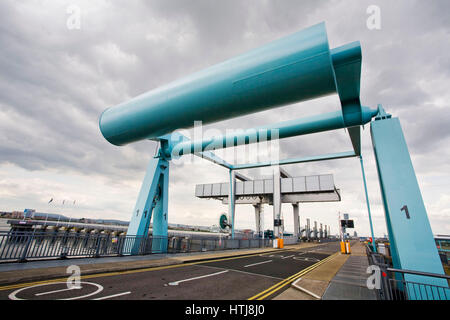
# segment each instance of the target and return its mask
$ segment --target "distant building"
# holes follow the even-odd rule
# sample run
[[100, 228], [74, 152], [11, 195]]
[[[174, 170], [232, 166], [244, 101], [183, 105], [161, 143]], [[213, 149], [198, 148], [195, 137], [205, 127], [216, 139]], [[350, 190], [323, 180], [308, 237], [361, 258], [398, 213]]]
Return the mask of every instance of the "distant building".
[[24, 218], [28, 218], [31, 219], [34, 215], [36, 212], [36, 210], [34, 209], [25, 209], [23, 213]]
[[23, 213], [24, 212], [14, 211], [11, 214], [11, 218], [16, 219], [23, 219], [24, 216]]

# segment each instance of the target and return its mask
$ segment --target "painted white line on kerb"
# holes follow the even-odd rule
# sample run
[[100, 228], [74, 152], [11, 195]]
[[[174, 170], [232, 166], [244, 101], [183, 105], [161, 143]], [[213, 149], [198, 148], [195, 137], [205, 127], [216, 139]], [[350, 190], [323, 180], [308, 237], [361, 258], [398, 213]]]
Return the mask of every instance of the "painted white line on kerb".
[[116, 297], [130, 294], [131, 292], [129, 291], [127, 292], [125, 292], [112, 295], [101, 297], [93, 299], [91, 300], [103, 300]]
[[295, 255], [289, 255], [291, 256], [284, 257], [281, 259], [286, 259], [294, 256]]
[[72, 290], [75, 290], [83, 288], [81, 287], [75, 287], [71, 288], [68, 288], [57, 290], [46, 292], [38, 293], [34, 295], [36, 296], [40, 296], [50, 294], [61, 292]]
[[247, 265], [243, 267], [248, 267], [257, 265], [271, 262], [274, 260], [267, 260], [269, 261], [265, 261], [261, 262], [248, 265]]
[[302, 287], [297, 284], [302, 278], [298, 278], [293, 284], [292, 282], [292, 286], [299, 290], [304, 292], [319, 300], [323, 299], [322, 298], [314, 293]]
[[169, 285], [174, 286], [178, 285], [180, 283], [195, 280], [208, 277], [217, 275], [225, 273], [229, 271], [230, 270], [227, 270], [223, 271], [211, 274], [201, 276], [187, 279], [177, 281], [173, 282], [170, 282]]

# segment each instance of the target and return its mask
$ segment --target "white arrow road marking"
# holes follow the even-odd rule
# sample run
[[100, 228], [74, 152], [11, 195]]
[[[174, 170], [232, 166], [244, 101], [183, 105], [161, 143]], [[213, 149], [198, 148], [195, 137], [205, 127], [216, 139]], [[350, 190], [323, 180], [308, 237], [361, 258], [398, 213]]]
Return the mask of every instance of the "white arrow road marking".
[[125, 292], [112, 295], [101, 297], [93, 299], [91, 300], [103, 300], [116, 297], [130, 294], [131, 292], [129, 291], [127, 292]]
[[223, 271], [211, 274], [200, 276], [192, 278], [181, 280], [169, 283], [170, 286], [175, 286], [179, 285], [179, 283], [195, 280], [208, 277], [217, 275], [225, 273], [229, 271], [230, 270], [226, 270], [224, 271]]
[[243, 267], [248, 267], [261, 264], [272, 262], [274, 260], [267, 260], [269, 261], [265, 261], [257, 263], [251, 264], [245, 266]]

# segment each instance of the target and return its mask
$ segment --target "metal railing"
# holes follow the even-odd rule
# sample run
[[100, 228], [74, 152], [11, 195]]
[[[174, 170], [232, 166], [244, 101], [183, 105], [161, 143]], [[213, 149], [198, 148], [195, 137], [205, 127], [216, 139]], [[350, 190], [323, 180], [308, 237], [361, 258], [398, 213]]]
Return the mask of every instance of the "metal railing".
[[[388, 288], [389, 290], [388, 297], [392, 300], [450, 300], [450, 290], [448, 286], [448, 282], [450, 276], [431, 273], [408, 270], [389, 268], [386, 270], [391, 273], [392, 278], [388, 279], [389, 284]], [[433, 282], [433, 284], [420, 282], [425, 276], [429, 282]]]
[[371, 246], [366, 246], [366, 251], [369, 262], [369, 265], [375, 265], [379, 267], [381, 275], [380, 287], [375, 289], [379, 300], [449, 300], [450, 296], [449, 282], [450, 276], [443, 274], [439, 274], [409, 270], [391, 268], [386, 261], [384, 256], [378, 253], [373, 252]]
[[268, 247], [272, 247], [272, 239], [233, 239], [184, 237], [175, 236], [163, 237], [149, 235], [145, 237], [139, 236], [116, 236], [109, 234], [100, 234], [60, 232], [0, 232], [0, 261], [18, 261], [23, 262], [28, 260], [58, 258], [79, 257], [98, 257], [107, 256], [140, 255], [159, 253], [183, 253], [234, 249]]

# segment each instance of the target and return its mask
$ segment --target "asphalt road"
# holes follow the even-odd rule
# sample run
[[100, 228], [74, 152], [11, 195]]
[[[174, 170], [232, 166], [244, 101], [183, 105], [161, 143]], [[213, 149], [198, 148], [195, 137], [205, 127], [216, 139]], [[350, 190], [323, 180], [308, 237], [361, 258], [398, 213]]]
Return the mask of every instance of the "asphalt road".
[[26, 287], [5, 290], [0, 287], [0, 299], [14, 299], [48, 300], [63, 299], [76, 300], [80, 299], [99, 300], [113, 299], [122, 300], [160, 299], [185, 300], [219, 300], [223, 299], [240, 300], [252, 298], [257, 299], [271, 299], [289, 287], [289, 280], [308, 268], [325, 259], [339, 250], [339, 243], [327, 243], [320, 246], [298, 250], [286, 250], [274, 253], [257, 254], [251, 256], [226, 258], [216, 260], [160, 267], [145, 271], [141, 270], [135, 270], [127, 272], [82, 276], [80, 289], [74, 288], [69, 289], [66, 282], [55, 283], [47, 282], [34, 283]]

